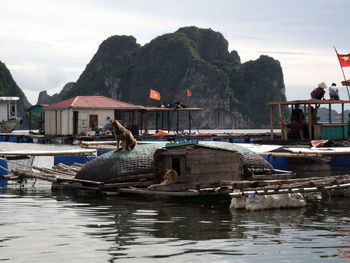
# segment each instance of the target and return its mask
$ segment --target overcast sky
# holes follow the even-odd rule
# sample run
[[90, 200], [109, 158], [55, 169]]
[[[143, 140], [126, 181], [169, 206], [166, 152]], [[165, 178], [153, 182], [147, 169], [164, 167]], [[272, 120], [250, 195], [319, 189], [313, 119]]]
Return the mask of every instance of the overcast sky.
[[[76, 81], [97, 50], [100, 43], [111, 35], [133, 35], [141, 46], [160, 35], [173, 32], [184, 26], [196, 26], [202, 28], [209, 28], [222, 33], [229, 43], [229, 50], [237, 50], [242, 62], [258, 59], [260, 55], [268, 55], [280, 61], [283, 71], [286, 88], [287, 99], [308, 99], [313, 88], [323, 81], [329, 86], [333, 81], [339, 85], [343, 77], [333, 46], [342, 54], [350, 53], [350, 0], [344, 0], [214, 0], [185, 0], [170, 1], [152, 0], [142, 1], [130, 0], [126, 1], [114, 0], [0, 0], [0, 59], [10, 70], [14, 79], [32, 104], [36, 103], [40, 91], [46, 90], [50, 96], [61, 90], [66, 82]], [[340, 98], [348, 99], [346, 88], [340, 87]], [[348, 79], [350, 78], [350, 68], [343, 68]]]

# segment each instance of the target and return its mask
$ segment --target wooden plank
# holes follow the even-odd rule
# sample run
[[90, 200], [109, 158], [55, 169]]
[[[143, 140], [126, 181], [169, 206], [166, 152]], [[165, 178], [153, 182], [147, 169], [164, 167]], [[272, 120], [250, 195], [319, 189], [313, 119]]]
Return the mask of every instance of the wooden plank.
[[0, 152], [0, 156], [47, 156], [66, 155], [82, 155], [86, 156], [86, 155], [90, 156], [96, 154], [96, 150], [92, 149], [84, 149], [80, 150], [69, 150], [55, 151], [51, 151], [31, 150], [11, 151], [4, 151]]
[[152, 179], [154, 178], [154, 174], [152, 173], [147, 174], [133, 175], [132, 175], [119, 178], [114, 179], [109, 182], [104, 183], [107, 184], [123, 182], [135, 180], [144, 179]]
[[[308, 107], [308, 137], [309, 139], [313, 139], [312, 136], [312, 118], [311, 109], [311, 105], [309, 102]], [[304, 138], [306, 138], [305, 136], [304, 134]]]
[[163, 196], [197, 196], [201, 194], [199, 192], [195, 190], [189, 191], [181, 191], [177, 192], [163, 191], [152, 191], [143, 189], [131, 188], [121, 188], [117, 190], [121, 193], [136, 194], [146, 195]]
[[270, 139], [273, 140], [274, 140], [273, 124], [273, 105], [270, 105]]
[[345, 183], [347, 184], [331, 185], [323, 187], [312, 187], [296, 188], [276, 189], [270, 189], [272, 190], [264, 189], [260, 190], [244, 191], [245, 190], [238, 192], [230, 193], [231, 198], [232, 197], [249, 196], [250, 194], [265, 195], [283, 194], [290, 193], [297, 193], [316, 192], [320, 192], [322, 189], [333, 190], [341, 189], [350, 188], [350, 183]]
[[106, 184], [100, 187], [102, 190], [107, 189], [116, 188], [131, 187], [129, 186], [138, 187], [144, 187], [149, 186], [155, 183], [152, 181], [138, 181], [136, 182], [130, 182], [118, 183], [114, 183]]

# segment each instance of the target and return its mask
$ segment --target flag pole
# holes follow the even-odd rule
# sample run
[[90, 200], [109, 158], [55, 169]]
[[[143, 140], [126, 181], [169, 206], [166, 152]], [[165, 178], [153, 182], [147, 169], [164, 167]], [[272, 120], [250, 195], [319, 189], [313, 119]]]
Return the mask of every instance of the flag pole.
[[338, 53], [335, 47], [334, 48], [334, 49], [336, 53], [338, 59], [342, 72], [346, 86], [349, 99], [350, 101], [350, 96], [348, 87], [347, 82], [343, 68], [341, 65], [340, 61], [339, 60]]

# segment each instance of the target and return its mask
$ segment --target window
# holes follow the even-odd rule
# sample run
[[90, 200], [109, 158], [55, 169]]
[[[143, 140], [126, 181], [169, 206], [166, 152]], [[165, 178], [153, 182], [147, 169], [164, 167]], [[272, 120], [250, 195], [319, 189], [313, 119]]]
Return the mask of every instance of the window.
[[98, 124], [98, 115], [89, 115], [89, 127], [93, 127], [95, 123], [97, 126]]

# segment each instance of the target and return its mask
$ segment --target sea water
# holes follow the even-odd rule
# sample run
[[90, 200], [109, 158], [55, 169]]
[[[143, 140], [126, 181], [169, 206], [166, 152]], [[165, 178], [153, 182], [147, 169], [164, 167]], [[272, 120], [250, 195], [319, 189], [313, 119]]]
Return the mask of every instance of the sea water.
[[[17, 185], [10, 184], [8, 191], [0, 195], [0, 261], [9, 262], [192, 262], [324, 262], [350, 262], [350, 198], [335, 197], [324, 199], [317, 195], [310, 199], [305, 208], [249, 212], [245, 211], [230, 211], [229, 207], [230, 201], [224, 199], [158, 200], [135, 197], [107, 196], [87, 196], [53, 193], [48, 183], [30, 181], [22, 188]], [[40, 150], [57, 149], [71, 149], [78, 146], [63, 146], [28, 144], [14, 144], [1, 142], [0, 150], [36, 149]], [[37, 166], [52, 167], [53, 157], [38, 157], [34, 162]]]

